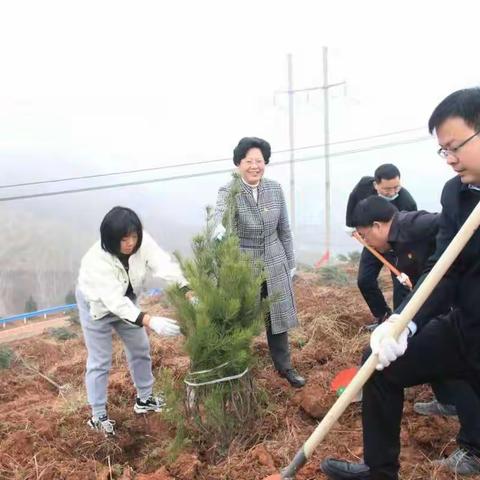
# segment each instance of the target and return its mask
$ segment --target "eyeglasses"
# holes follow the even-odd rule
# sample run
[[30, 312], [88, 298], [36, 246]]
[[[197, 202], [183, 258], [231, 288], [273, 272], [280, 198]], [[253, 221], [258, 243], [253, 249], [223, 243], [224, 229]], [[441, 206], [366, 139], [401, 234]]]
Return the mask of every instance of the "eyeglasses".
[[459, 149], [462, 147], [475, 137], [480, 133], [480, 130], [479, 130], [471, 136], [457, 146], [456, 147], [447, 149], [448, 148], [440, 148], [437, 152], [437, 154], [441, 157], [445, 159], [449, 157], [450, 156], [455, 156]]

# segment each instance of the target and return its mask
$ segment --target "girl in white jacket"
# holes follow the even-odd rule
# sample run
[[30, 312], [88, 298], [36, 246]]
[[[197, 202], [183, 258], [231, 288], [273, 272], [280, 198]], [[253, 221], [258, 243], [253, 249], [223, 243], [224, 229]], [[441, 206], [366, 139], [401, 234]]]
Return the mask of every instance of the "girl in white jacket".
[[100, 229], [101, 239], [92, 246], [82, 259], [80, 269], [76, 294], [81, 324], [88, 353], [86, 371], [86, 385], [88, 401], [92, 409], [92, 416], [87, 423], [91, 428], [101, 430], [107, 435], [114, 435], [114, 421], [108, 418], [106, 409], [108, 377], [112, 359], [112, 333], [114, 329], [123, 341], [129, 367], [137, 392], [134, 408], [135, 413], [158, 412], [164, 407], [164, 401], [161, 396], [152, 396], [153, 380], [149, 340], [144, 325], [161, 335], [174, 336], [181, 333], [176, 321], [163, 317], [151, 316], [141, 311], [136, 304], [136, 299], [141, 291], [148, 273], [171, 282], [176, 281], [182, 286], [187, 285], [179, 267], [156, 243], [143, 229], [140, 219], [133, 210], [123, 207], [114, 207], [103, 219]]

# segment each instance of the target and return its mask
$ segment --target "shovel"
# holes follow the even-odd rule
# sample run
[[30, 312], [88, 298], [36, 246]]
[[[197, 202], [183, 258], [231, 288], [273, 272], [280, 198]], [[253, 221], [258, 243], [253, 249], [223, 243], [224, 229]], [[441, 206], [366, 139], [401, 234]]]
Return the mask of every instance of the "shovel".
[[[314, 450], [325, 437], [351, 402], [359, 393], [363, 386], [374, 372], [379, 360], [377, 354], [371, 354], [353, 379], [297, 453], [291, 462], [282, 472], [268, 476], [263, 480], [293, 480], [296, 474], [304, 465], [311, 456]], [[418, 287], [400, 315], [398, 320], [392, 327], [391, 332], [394, 339], [398, 337], [419, 310], [480, 225], [480, 203], [478, 203], [461, 228], [457, 233], [425, 279]]]
[[365, 242], [358, 232], [354, 231], [352, 235], [355, 238], [366, 248], [378, 259], [394, 274], [401, 283], [403, 283], [411, 290], [413, 286], [408, 276], [400, 271], [380, 254], [380, 253]]

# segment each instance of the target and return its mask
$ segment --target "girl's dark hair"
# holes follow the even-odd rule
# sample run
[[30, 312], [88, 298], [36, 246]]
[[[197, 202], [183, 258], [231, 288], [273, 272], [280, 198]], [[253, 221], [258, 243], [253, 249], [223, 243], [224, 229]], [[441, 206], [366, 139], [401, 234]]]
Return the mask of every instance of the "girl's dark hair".
[[120, 253], [120, 245], [121, 239], [132, 233], [137, 233], [138, 240], [132, 254], [138, 251], [142, 243], [143, 235], [143, 229], [142, 224], [137, 214], [132, 210], [126, 207], [116, 206], [107, 213], [102, 221], [100, 228], [101, 242], [102, 249], [116, 256]]
[[236, 166], [238, 166], [243, 158], [245, 158], [248, 152], [252, 148], [259, 148], [261, 151], [264, 158], [265, 164], [268, 164], [270, 159], [271, 153], [271, 148], [270, 144], [266, 141], [260, 138], [254, 137], [245, 137], [240, 140], [238, 144], [235, 148], [233, 154], [233, 161]]

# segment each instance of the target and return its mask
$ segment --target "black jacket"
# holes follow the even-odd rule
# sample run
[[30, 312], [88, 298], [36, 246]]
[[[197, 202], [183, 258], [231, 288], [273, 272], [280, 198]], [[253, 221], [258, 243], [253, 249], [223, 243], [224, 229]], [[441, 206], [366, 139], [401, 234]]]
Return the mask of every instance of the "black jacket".
[[[431, 319], [453, 309], [445, 318], [452, 326], [452, 330], [458, 337], [463, 353], [472, 366], [480, 371], [480, 229], [477, 229], [473, 236], [413, 320], [421, 328]], [[458, 176], [446, 182], [441, 197], [442, 210], [437, 238], [437, 246], [434, 255], [429, 259], [425, 273], [428, 273], [444, 251], [476, 205], [480, 200], [480, 192], [469, 189], [467, 185], [462, 184]], [[418, 284], [425, 278], [424, 274]]]
[[428, 259], [432, 256], [435, 251], [435, 238], [437, 234], [439, 225], [440, 215], [436, 213], [431, 213], [424, 211], [416, 211], [412, 212], [398, 212], [393, 216], [389, 234], [388, 241], [397, 259], [397, 268], [403, 273], [407, 274], [414, 285], [416, 284], [425, 269]]
[[[372, 195], [377, 195], [377, 192], [374, 187], [374, 177], [366, 176], [360, 180], [351, 193], [348, 200], [346, 214], [346, 225], [350, 227], [352, 226], [352, 222], [353, 212], [357, 204], [362, 200]], [[402, 187], [397, 198], [390, 202], [400, 211], [414, 211], [418, 209], [415, 201], [407, 189]]]

